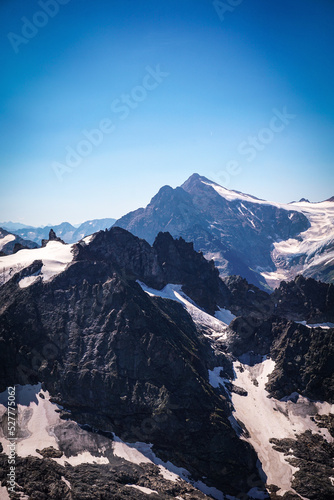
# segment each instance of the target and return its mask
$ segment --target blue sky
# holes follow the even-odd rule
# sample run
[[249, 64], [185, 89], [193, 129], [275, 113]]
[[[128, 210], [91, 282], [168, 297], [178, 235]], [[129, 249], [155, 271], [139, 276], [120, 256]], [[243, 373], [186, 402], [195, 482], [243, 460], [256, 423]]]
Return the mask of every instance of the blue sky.
[[[48, 0], [33, 1], [9, 0], [0, 4], [0, 53], [2, 70], [0, 112], [1, 187], [0, 220], [13, 220], [35, 225], [67, 221], [75, 223], [94, 218], [117, 217], [146, 204], [162, 185], [180, 186], [192, 173], [197, 172], [225, 186], [271, 200], [286, 202], [305, 197], [313, 201], [322, 200], [334, 195], [333, 153], [334, 83], [334, 3], [330, 0], [265, 2], [258, 0], [230, 1], [235, 7], [224, 8], [229, 2], [221, 0], [219, 9], [211, 0], [120, 0]], [[103, 123], [103, 132], [90, 134]], [[75, 161], [68, 151], [77, 153]]]

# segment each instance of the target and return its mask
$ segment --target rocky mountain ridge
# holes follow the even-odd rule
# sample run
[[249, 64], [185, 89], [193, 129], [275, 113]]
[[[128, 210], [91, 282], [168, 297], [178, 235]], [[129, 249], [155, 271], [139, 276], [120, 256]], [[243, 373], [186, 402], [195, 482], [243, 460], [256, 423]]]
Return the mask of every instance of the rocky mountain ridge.
[[[174, 302], [148, 296], [135, 281], [142, 269], [147, 274], [151, 270], [152, 278], [160, 280], [159, 272], [155, 272], [154, 255], [146, 241], [135, 239], [139, 253], [133, 253], [133, 236], [123, 230], [116, 228], [110, 231], [98, 233], [91, 242], [78, 244], [74, 249], [75, 259], [66, 270], [46, 283], [39, 281], [23, 289], [17, 286], [20, 276], [15, 276], [0, 289], [2, 307], [0, 320], [1, 372], [2, 389], [12, 383], [36, 383], [42, 380], [51, 393], [58, 396], [61, 403], [78, 422], [118, 433], [120, 437], [128, 440], [152, 442], [159, 456], [189, 470], [195, 479], [205, 476], [209, 484], [225, 491], [237, 494], [247, 486], [247, 474], [257, 474], [256, 457], [252, 450], [236, 436], [228, 420], [229, 404], [225, 397], [216, 393], [209, 383], [208, 371], [217, 356], [203, 336], [199, 336], [196, 326], [182, 306]], [[196, 258], [206, 266], [212, 267], [193, 252]], [[42, 355], [50, 350], [53, 354], [49, 359]], [[115, 249], [120, 245], [124, 251], [120, 254]], [[100, 253], [102, 240], [105, 253]], [[227, 473], [221, 477], [222, 466]], [[42, 360], [41, 364], [34, 362], [36, 358]], [[127, 266], [119, 267], [123, 260]], [[224, 355], [219, 356], [220, 365]]]
[[[201, 251], [209, 259], [213, 258], [222, 276], [239, 275], [263, 289], [274, 288], [284, 279], [291, 280], [298, 274], [331, 282], [334, 276], [332, 262], [334, 243], [334, 235], [332, 227], [334, 219], [334, 204], [330, 201], [322, 203], [296, 202], [289, 204], [271, 203], [240, 192], [228, 190], [198, 174], [193, 174], [182, 186], [174, 189], [168, 186], [162, 187], [147, 206], [130, 213], [119, 219], [115, 224], [152, 243], [159, 231], [169, 231], [173, 237], [181, 236], [187, 241], [192, 241], [196, 250]], [[323, 241], [319, 240], [319, 233], [323, 234]]]
[[[52, 400], [63, 407], [61, 415], [91, 429], [113, 432], [126, 442], [152, 444], [154, 453], [164, 462], [189, 471], [193, 481], [201, 481], [219, 499], [227, 495], [238, 498], [274, 498], [280, 482], [265, 485], [267, 475], [271, 476], [271, 462], [263, 463], [264, 471], [259, 470], [252, 440], [247, 442], [247, 425], [253, 436], [258, 423], [241, 419], [239, 413], [254, 387], [260, 386], [254, 397], [265, 393], [273, 397], [273, 408], [266, 409], [270, 418], [275, 418], [275, 407], [287, 411], [279, 399], [295, 393], [305, 397], [333, 402], [333, 379], [331, 342], [334, 330], [330, 324], [334, 307], [333, 286], [302, 277], [281, 285], [273, 294], [268, 294], [240, 277], [221, 278], [216, 267], [182, 238], [175, 239], [168, 233], [159, 233], [152, 245], [118, 226], [85, 238], [77, 244], [69, 246], [51, 238], [42, 249], [34, 250], [37, 259], [9, 277], [0, 289], [0, 391], [13, 384], [36, 384], [40, 381], [52, 396]], [[55, 255], [71, 252], [72, 258], [54, 274], [44, 280], [35, 275], [45, 268], [44, 253], [50, 251]], [[249, 386], [236, 381], [236, 370], [254, 370]], [[27, 460], [21, 466], [49, 471], [50, 463]], [[272, 366], [267, 380], [255, 374], [269, 360]], [[282, 498], [299, 498], [299, 493], [292, 487]], [[321, 474], [328, 493], [328, 468], [323, 468]], [[275, 451], [270, 441], [263, 443], [270, 458]], [[72, 470], [71, 480], [75, 485], [82, 472]], [[312, 322], [327, 323], [326, 327], [310, 328]], [[98, 469], [89, 469], [90, 476], [99, 475]], [[101, 477], [109, 477], [110, 469], [106, 468]], [[250, 478], [256, 486], [251, 493]], [[304, 426], [311, 425], [311, 420], [303, 421]]]

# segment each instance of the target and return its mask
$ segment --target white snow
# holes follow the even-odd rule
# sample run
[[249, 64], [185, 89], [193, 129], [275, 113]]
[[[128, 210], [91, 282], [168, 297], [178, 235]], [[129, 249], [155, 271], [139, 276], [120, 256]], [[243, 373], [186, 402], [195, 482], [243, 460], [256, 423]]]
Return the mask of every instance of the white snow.
[[160, 494], [157, 491], [150, 489], [149, 488], [136, 485], [127, 484], [126, 486], [133, 488], [134, 488], [143, 492], [144, 493], [149, 495], [154, 493], [155, 494]]
[[[331, 202], [313, 203], [291, 203], [292, 209], [302, 212], [308, 219], [311, 225], [310, 228], [300, 234], [301, 241], [294, 239], [289, 239], [285, 241], [275, 242], [272, 254], [273, 259], [276, 265], [284, 275], [284, 279], [289, 279], [298, 273], [302, 272], [304, 274], [311, 272], [313, 267], [323, 264], [328, 264], [334, 261], [334, 203]], [[302, 264], [295, 264], [291, 269], [290, 260], [296, 256], [304, 256], [305, 262]]]
[[2, 250], [4, 246], [12, 241], [14, 241], [16, 237], [12, 234], [9, 234], [0, 239], [0, 251]]
[[[224, 198], [229, 201], [239, 200], [253, 203], [258, 204], [275, 206], [276, 207], [285, 209], [290, 211], [294, 210], [299, 211], [305, 210], [306, 211], [314, 211], [330, 209], [330, 210], [334, 210], [334, 202], [327, 201], [316, 203], [304, 202], [282, 203], [269, 201], [257, 198], [251, 195], [236, 191], [227, 189], [212, 182], [200, 181], [204, 184], [211, 186], [218, 194]], [[240, 204], [243, 208], [248, 210], [254, 215], [243, 203]]]
[[39, 279], [40, 274], [38, 273], [34, 273], [33, 275], [29, 276], [26, 277], [20, 280], [19, 283], [20, 288], [26, 288], [31, 285], [36, 281]]
[[[276, 270], [278, 271], [268, 272], [261, 272], [261, 274], [265, 279], [270, 288], [274, 288], [278, 287], [281, 281], [285, 280], [289, 280], [288, 272], [284, 270]], [[291, 275], [291, 279], [293, 279], [294, 275], [292, 273]]]
[[325, 329], [334, 328], [334, 323], [329, 322], [323, 323], [309, 324], [305, 321], [296, 321], [295, 323], [301, 324], [309, 328], [320, 328]]
[[19, 282], [19, 286], [23, 288], [28, 286], [38, 279], [42, 279], [45, 281], [49, 281], [54, 276], [63, 272], [69, 263], [73, 260], [72, 245], [63, 244], [57, 241], [49, 241], [46, 246], [42, 248], [21, 250], [14, 254], [2, 257], [0, 257], [0, 284], [3, 284], [9, 280], [14, 274], [30, 265], [36, 260], [41, 260], [43, 264], [39, 275], [31, 276], [24, 278]]
[[115, 435], [114, 434], [113, 448], [113, 452], [115, 456], [122, 458], [130, 462], [138, 465], [142, 463], [151, 463], [152, 461], [148, 458], [135, 447], [127, 444]]
[[[59, 415], [55, 410], [61, 408], [57, 405], [49, 401], [50, 393], [41, 390], [41, 384], [33, 386], [29, 385], [21, 386], [16, 386], [16, 392], [18, 412], [18, 427], [22, 431], [23, 437], [18, 438], [16, 444], [16, 451], [18, 455], [22, 457], [33, 456], [41, 458], [41, 456], [36, 450], [45, 448], [51, 446], [59, 451], [59, 445], [54, 432], [54, 428], [60, 425], [65, 425], [64, 420], [61, 420]], [[73, 466], [85, 463], [109, 464], [109, 460], [104, 456], [102, 456], [102, 449], [100, 456], [95, 456], [83, 448], [78, 454], [67, 457], [64, 455], [60, 458], [54, 458], [52, 459], [63, 466], [66, 462]], [[7, 391], [3, 391], [0, 395], [0, 419], [6, 412]], [[4, 449], [7, 450], [9, 442], [0, 427], [0, 441]], [[83, 431], [75, 424], [77, 431], [73, 429], [73, 441], [78, 440]], [[39, 394], [44, 394], [44, 400]]]
[[[276, 266], [276, 271], [260, 273], [266, 280], [269, 286], [273, 288], [279, 285], [280, 281], [293, 279], [299, 273], [307, 275], [312, 273], [312, 267], [334, 262], [334, 202], [326, 201], [317, 203], [303, 202], [295, 202], [288, 204], [279, 203], [262, 200], [246, 194], [224, 188], [213, 183], [201, 181], [205, 184], [210, 186], [221, 196], [229, 201], [236, 201], [236, 200], [263, 205], [269, 205], [289, 211], [296, 211], [304, 214], [310, 223], [310, 228], [300, 234], [298, 239], [291, 238], [287, 240], [273, 242], [274, 247], [272, 254], [273, 261]], [[290, 262], [294, 257], [303, 257], [305, 258], [305, 263], [291, 265]], [[250, 211], [242, 202], [241, 207]], [[293, 214], [289, 214], [289, 219], [293, 218]], [[238, 207], [239, 211], [244, 215], [241, 209]], [[250, 223], [254, 224], [252, 220], [248, 219]]]
[[256, 227], [252, 219], [248, 218], [247, 220], [249, 221], [254, 228], [256, 228]]
[[199, 307], [182, 291], [182, 285], [168, 284], [161, 290], [156, 290], [139, 281], [136, 282], [141, 286], [143, 290], [151, 296], [157, 296], [168, 299], [174, 300], [181, 303], [183, 306], [191, 316], [194, 322], [204, 327], [209, 332], [208, 336], [212, 336], [226, 338], [226, 332], [228, 324], [236, 317], [228, 310], [221, 308], [215, 313], [215, 317], [205, 312]]
[[[227, 189], [216, 184], [209, 182], [202, 181], [202, 183], [211, 186], [218, 194], [224, 198], [229, 201], [233, 201], [238, 200], [255, 203], [261, 204], [278, 206], [280, 204], [259, 199], [250, 195], [246, 194], [236, 191]], [[242, 204], [243, 208], [246, 207]]]
[[[35, 449], [41, 450], [51, 446], [57, 450], [62, 449], [59, 445], [63, 442], [68, 451], [60, 458], [51, 458], [61, 465], [68, 463], [73, 466], [85, 463], [108, 464], [107, 451], [134, 464], [152, 463], [158, 466], [161, 475], [167, 480], [175, 482], [183, 479], [199, 489], [209, 488], [203, 483], [199, 482], [194, 484], [189, 478], [190, 474], [186, 469], [180, 468], [169, 462], [164, 462], [156, 456], [152, 450], [153, 445], [141, 442], [133, 443], [125, 443], [114, 434], [114, 441], [84, 430], [73, 421], [69, 420], [62, 420], [56, 410], [62, 407], [49, 401], [49, 392], [41, 390], [41, 384], [34, 385], [16, 386], [16, 399], [18, 410], [18, 426], [22, 435], [17, 439], [16, 452], [20, 457], [34, 456], [40, 458], [42, 457]], [[6, 413], [6, 404], [8, 396], [7, 390], [0, 394], [0, 442], [6, 452], [9, 442], [1, 424], [3, 418]], [[71, 488], [70, 483], [63, 478], [61, 479]], [[213, 497], [218, 499], [223, 498], [218, 495]], [[71, 452], [71, 443], [75, 451]], [[57, 436], [62, 436], [60, 442]], [[5, 498], [5, 489], [2, 497]], [[0, 489], [0, 499], [2, 493]]]
[[224, 500], [224, 494], [215, 488], [208, 486], [201, 481], [194, 482], [189, 479], [190, 473], [186, 469], [175, 466], [172, 462], [164, 462], [156, 456], [152, 450], [153, 445], [141, 442], [133, 443], [126, 443], [122, 441], [114, 435], [117, 445], [112, 449], [115, 455], [137, 464], [142, 463], [153, 463], [159, 467], [161, 475], [166, 479], [170, 481], [177, 481], [181, 479], [191, 484], [196, 488], [206, 494], [211, 495], [217, 500]]
[[1, 486], [1, 482], [0, 484], [0, 499], [3, 500], [10, 500], [10, 496], [9, 496], [7, 488], [5, 486]]
[[65, 465], [66, 462], [73, 466], [76, 466], [84, 463], [99, 464], [108, 464], [109, 462], [108, 458], [104, 456], [97, 456], [93, 455], [88, 451], [85, 451], [69, 457], [64, 456], [60, 458], [55, 458], [53, 459], [61, 465]]
[[[269, 374], [273, 371], [275, 364], [271, 359], [267, 359], [251, 367], [235, 361], [234, 368], [237, 375], [235, 383], [247, 391], [249, 396], [241, 396], [232, 392], [232, 400], [235, 410], [234, 416], [245, 425], [250, 435], [250, 438], [243, 438], [251, 443], [258, 455], [267, 478], [267, 483], [276, 485], [281, 488], [280, 494], [291, 489], [292, 476], [296, 469], [286, 462], [283, 454], [275, 451], [269, 442], [270, 438], [293, 438], [307, 430], [323, 435], [329, 442], [334, 441], [327, 429], [319, 429], [310, 417], [317, 413], [324, 414], [333, 413], [334, 406], [327, 403], [312, 402], [300, 396], [295, 404], [291, 400], [279, 401], [269, 397], [265, 387]], [[253, 383], [256, 379], [258, 386]], [[245, 371], [240, 371], [240, 367]]]
[[216, 367], [212, 370], [208, 370], [209, 376], [209, 382], [212, 387], [217, 388], [221, 385], [224, 389], [227, 394], [229, 394], [228, 391], [225, 386], [225, 382], [229, 382], [229, 380], [220, 376], [221, 372], [223, 372], [223, 367]]
[[72, 489], [71, 486], [70, 482], [67, 480], [66, 479], [64, 476], [61, 476], [61, 480], [67, 485], [69, 489]]
[[91, 235], [84, 237], [82, 241], [83, 241], [88, 245], [92, 240], [94, 236], [94, 234], [91, 234]]
[[228, 326], [236, 317], [232, 312], [226, 309], [222, 308], [219, 307], [219, 311], [216, 311], [215, 313], [215, 317], [224, 323]]
[[[180, 480], [180, 476], [174, 472], [161, 465], [159, 465], [160, 474], [162, 475], [164, 479], [174, 482], [176, 482], [179, 478]], [[170, 465], [170, 462], [169, 463]]]
[[176, 481], [181, 478], [188, 481], [189, 473], [186, 469], [177, 467], [170, 462], [164, 462], [156, 456], [152, 449], [152, 444], [142, 442], [130, 443], [125, 443], [114, 434], [114, 442], [113, 451], [114, 455], [136, 464], [147, 463], [153, 463], [159, 467], [160, 471], [164, 478], [172, 481]]

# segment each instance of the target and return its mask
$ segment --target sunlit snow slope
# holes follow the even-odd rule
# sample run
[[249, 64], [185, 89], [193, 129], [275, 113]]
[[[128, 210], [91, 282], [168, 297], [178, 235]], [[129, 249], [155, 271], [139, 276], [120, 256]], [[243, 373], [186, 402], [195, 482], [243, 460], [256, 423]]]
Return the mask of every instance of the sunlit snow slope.
[[255, 226], [256, 222], [251, 208], [251, 204], [271, 205], [289, 211], [293, 210], [302, 213], [309, 221], [310, 227], [295, 238], [273, 242], [272, 258], [277, 270], [273, 272], [267, 272], [263, 270], [261, 274], [266, 280], [269, 286], [274, 288], [283, 280], [291, 280], [298, 274], [319, 279], [325, 278], [325, 282], [330, 278], [334, 279], [334, 201], [328, 201], [313, 203], [307, 201], [295, 202], [288, 204], [283, 204], [261, 200], [253, 196], [226, 189], [214, 183], [201, 181], [205, 184], [209, 185], [221, 196], [229, 201], [240, 201], [240, 209]]
[[2, 285], [14, 276], [17, 272], [21, 271], [29, 266], [35, 261], [42, 261], [43, 265], [38, 271], [22, 278], [19, 282], [19, 287], [24, 288], [30, 285], [39, 279], [46, 281], [50, 280], [54, 276], [64, 271], [66, 267], [73, 259], [73, 255], [72, 251], [73, 245], [68, 245], [55, 241], [49, 241], [46, 246], [42, 248], [21, 250], [14, 254], [2, 257], [0, 257], [0, 285]]
[[[297, 400], [290, 396], [280, 401], [270, 397], [265, 388], [269, 376], [275, 366], [274, 360], [264, 358], [263, 361], [252, 366], [236, 361], [234, 365], [236, 375], [235, 384], [248, 392], [247, 397], [232, 392], [232, 401], [234, 408], [234, 417], [244, 424], [249, 434], [245, 439], [252, 444], [258, 454], [263, 470], [267, 477], [267, 483], [276, 485], [280, 488], [279, 495], [283, 495], [285, 491], [291, 490], [291, 483], [295, 468], [285, 460], [285, 456], [273, 448], [270, 439], [295, 438], [307, 430], [322, 436], [331, 443], [333, 439], [327, 429], [319, 429], [312, 417], [317, 414], [323, 415], [333, 413], [334, 406], [325, 402], [313, 402], [299, 395], [295, 394]], [[220, 383], [224, 388], [224, 378]]]

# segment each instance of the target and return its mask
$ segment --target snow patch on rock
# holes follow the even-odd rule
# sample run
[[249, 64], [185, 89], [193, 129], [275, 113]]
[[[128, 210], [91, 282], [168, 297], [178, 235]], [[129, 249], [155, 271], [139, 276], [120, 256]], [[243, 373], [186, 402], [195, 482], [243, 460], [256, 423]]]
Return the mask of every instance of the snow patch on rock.
[[0, 286], [12, 278], [14, 274], [28, 267], [36, 260], [41, 260], [43, 265], [39, 274], [23, 278], [19, 283], [20, 288], [24, 288], [34, 283], [38, 278], [44, 281], [48, 281], [65, 270], [67, 266], [73, 259], [73, 252], [72, 254], [73, 245], [67, 245], [57, 241], [49, 241], [45, 247], [34, 249], [23, 249], [14, 254], [2, 257], [0, 257]]
[[301, 324], [309, 328], [320, 328], [325, 329], [334, 328], [334, 323], [328, 322], [325, 323], [309, 324], [305, 321], [296, 321], [295, 323]]
[[[24, 457], [33, 456], [41, 458], [41, 454], [36, 451], [37, 449], [41, 450], [45, 448], [52, 447], [57, 450], [60, 450], [59, 441], [56, 436], [55, 429], [60, 426], [66, 426], [66, 422], [62, 420], [56, 410], [61, 408], [59, 406], [49, 401], [50, 396], [48, 392], [41, 390], [41, 384], [34, 385], [16, 386], [16, 399], [18, 411], [18, 422], [17, 427], [19, 431], [16, 447], [17, 456]], [[96, 456], [84, 448], [85, 439], [82, 439], [83, 447], [77, 454], [70, 456], [63, 455], [61, 458], [51, 458], [62, 466], [67, 462], [73, 466], [85, 463], [93, 463], [106, 464], [110, 462], [105, 456]], [[71, 430], [71, 437], [73, 441], [79, 442], [84, 432], [74, 421], [74, 426]], [[8, 394], [5, 390], [0, 396], [0, 421], [6, 412], [6, 405]], [[0, 441], [5, 451], [8, 448], [9, 441], [0, 426]]]
[[162, 290], [156, 290], [137, 280], [137, 282], [143, 290], [151, 296], [156, 296], [176, 301], [182, 304], [192, 318], [195, 323], [203, 327], [208, 332], [207, 336], [219, 337], [223, 339], [226, 338], [228, 325], [235, 317], [229, 310], [221, 308], [213, 316], [207, 313], [197, 305], [182, 291], [182, 285], [170, 284], [166, 285]]
[[144, 493], [149, 495], [155, 493], [153, 494], [160, 494], [156, 491], [149, 488], [136, 485], [132, 484], [127, 484], [126, 486], [136, 489]]
[[0, 252], [4, 247], [4, 246], [11, 242], [12, 241], [14, 241], [16, 237], [12, 234], [9, 234], [0, 239]]
[[302, 396], [290, 397], [280, 401], [270, 397], [265, 388], [268, 377], [275, 367], [274, 360], [266, 359], [261, 362], [251, 366], [234, 361], [234, 368], [236, 375], [235, 383], [247, 391], [248, 396], [241, 396], [235, 393], [231, 394], [235, 417], [244, 424], [250, 435], [249, 438], [242, 438], [251, 443], [256, 451], [261, 462], [263, 470], [267, 477], [267, 483], [276, 485], [281, 489], [279, 494], [292, 489], [291, 484], [292, 478], [297, 469], [285, 461], [283, 454], [275, 451], [269, 441], [272, 438], [290, 438], [295, 439], [297, 435], [308, 430], [321, 435], [329, 441], [334, 441], [327, 429], [320, 429], [310, 418], [317, 413], [326, 414], [334, 411], [334, 406], [327, 403], [312, 402]]

